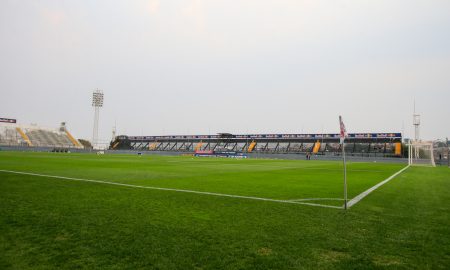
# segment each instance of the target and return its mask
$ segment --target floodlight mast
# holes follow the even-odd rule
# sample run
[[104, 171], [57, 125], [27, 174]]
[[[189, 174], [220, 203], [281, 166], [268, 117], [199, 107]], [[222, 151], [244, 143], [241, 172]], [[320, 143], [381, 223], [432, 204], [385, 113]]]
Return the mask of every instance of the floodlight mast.
[[98, 147], [98, 131], [99, 113], [99, 109], [104, 106], [103, 105], [104, 95], [102, 90], [97, 89], [93, 91], [92, 101], [92, 105], [94, 108], [94, 121], [93, 132], [92, 145], [94, 149]]

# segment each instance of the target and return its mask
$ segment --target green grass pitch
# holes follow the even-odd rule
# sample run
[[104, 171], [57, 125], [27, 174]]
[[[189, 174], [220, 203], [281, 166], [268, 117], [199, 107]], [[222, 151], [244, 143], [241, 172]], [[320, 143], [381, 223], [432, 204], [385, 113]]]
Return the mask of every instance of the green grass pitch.
[[[343, 269], [450, 269], [450, 168], [412, 167], [375, 191], [347, 211], [326, 207], [287, 203], [282, 201], [305, 201], [327, 206], [341, 207], [343, 195], [342, 166], [341, 162], [291, 160], [245, 160], [151, 156], [0, 152], [0, 170], [5, 170], [102, 181], [131, 185], [127, 186], [0, 172], [0, 269]], [[405, 166], [401, 164], [348, 163], [348, 182], [350, 199], [392, 175]], [[141, 188], [132, 186], [175, 189], [277, 200], [269, 201]]]

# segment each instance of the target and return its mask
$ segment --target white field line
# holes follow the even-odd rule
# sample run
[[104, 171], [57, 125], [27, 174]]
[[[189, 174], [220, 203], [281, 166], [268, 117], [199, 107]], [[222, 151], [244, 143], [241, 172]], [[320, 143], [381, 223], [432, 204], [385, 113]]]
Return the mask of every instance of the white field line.
[[311, 201], [342, 201], [345, 199], [341, 198], [306, 198], [302, 199], [298, 199], [288, 200], [294, 202]]
[[95, 183], [122, 186], [134, 188], [148, 189], [157, 190], [179, 192], [206, 195], [224, 197], [236, 198], [243, 199], [264, 201], [281, 203], [294, 204], [306, 205], [310, 206], [330, 208], [339, 209], [343, 209], [343, 207], [303, 202], [297, 202], [286, 200], [281, 200], [248, 196], [234, 195], [218, 193], [189, 190], [181, 189], [167, 188], [147, 186], [134, 185], [128, 184], [105, 181], [88, 179], [77, 178], [60, 176], [40, 174], [34, 173], [24, 172], [5, 170], [0, 170], [0, 172], [10, 173], [15, 174], [35, 176], [42, 177], [59, 179], [77, 181]]
[[349, 201], [348, 200], [347, 207], [349, 208], [356, 204], [372, 192], [388, 182], [403, 172], [411, 166], [409, 165], [394, 174], [388, 178], [381, 182], [377, 184], [365, 191], [355, 197]]

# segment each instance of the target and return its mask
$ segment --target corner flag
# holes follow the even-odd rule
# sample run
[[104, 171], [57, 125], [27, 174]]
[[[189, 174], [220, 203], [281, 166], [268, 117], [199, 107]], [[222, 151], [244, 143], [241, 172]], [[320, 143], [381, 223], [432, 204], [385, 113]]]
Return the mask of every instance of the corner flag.
[[347, 134], [346, 129], [341, 116], [339, 116], [340, 128], [340, 142], [342, 145], [342, 152], [344, 175], [344, 209], [347, 210], [347, 204], [348, 200], [347, 193], [347, 172], [346, 167], [345, 148], [345, 139], [347, 136]]
[[342, 119], [342, 116], [339, 116], [340, 126], [340, 143], [343, 144], [345, 139], [347, 136], [347, 134], [345, 126]]

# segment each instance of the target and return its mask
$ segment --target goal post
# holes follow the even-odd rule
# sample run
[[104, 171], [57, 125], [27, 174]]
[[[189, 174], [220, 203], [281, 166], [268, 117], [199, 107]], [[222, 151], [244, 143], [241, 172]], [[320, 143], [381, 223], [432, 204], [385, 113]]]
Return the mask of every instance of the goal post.
[[412, 166], [424, 166], [435, 167], [434, 153], [433, 144], [432, 142], [422, 141], [411, 141], [408, 145], [408, 164]]

